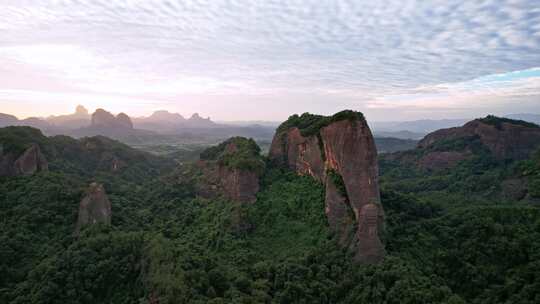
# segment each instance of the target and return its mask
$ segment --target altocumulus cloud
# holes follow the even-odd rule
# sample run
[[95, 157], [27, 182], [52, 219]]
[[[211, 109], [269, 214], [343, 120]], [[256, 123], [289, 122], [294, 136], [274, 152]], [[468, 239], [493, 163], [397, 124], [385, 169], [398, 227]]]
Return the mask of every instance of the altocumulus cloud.
[[[279, 105], [294, 102], [316, 112], [332, 111], [345, 106], [368, 111], [403, 107], [440, 108], [459, 108], [476, 96], [482, 100], [479, 104], [487, 106], [508, 97], [538, 100], [540, 88], [536, 67], [540, 67], [540, 7], [535, 0], [437, 1], [404, 0], [396, 1], [313, 0], [292, 1], [246, 0], [148, 1], [128, 0], [106, 1], [81, 0], [35, 1], [5, 0], [0, 3], [0, 96], [7, 101], [32, 101], [31, 96], [42, 94], [41, 102], [49, 96], [95, 96], [114, 104], [115, 99], [174, 107], [178, 104], [195, 109], [201, 104], [206, 104], [206, 111], [229, 119], [222, 113], [212, 113], [211, 99], [217, 95], [231, 103], [250, 103], [265, 98]], [[491, 75], [505, 75], [511, 72], [522, 73], [523, 77], [498, 82]], [[286, 113], [277, 111], [272, 118], [282, 118]]]

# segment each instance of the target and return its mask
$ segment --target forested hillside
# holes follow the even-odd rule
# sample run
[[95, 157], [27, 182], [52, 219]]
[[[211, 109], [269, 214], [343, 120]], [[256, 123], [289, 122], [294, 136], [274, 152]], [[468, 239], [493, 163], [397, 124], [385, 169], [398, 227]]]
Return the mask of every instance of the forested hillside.
[[[439, 171], [426, 170], [398, 157], [381, 157], [381, 200], [385, 213], [385, 228], [382, 234], [387, 254], [381, 263], [368, 265], [354, 262], [353, 253], [338, 244], [325, 215], [325, 190], [322, 184], [310, 176], [301, 176], [267, 162], [260, 178], [260, 189], [256, 202], [244, 204], [220, 198], [204, 199], [197, 195], [197, 186], [193, 179], [186, 178], [186, 165], [177, 165], [174, 161], [149, 155], [103, 137], [76, 140], [66, 137], [45, 137], [37, 130], [24, 127], [0, 128], [1, 155], [20, 154], [32, 144], [38, 144], [49, 163], [49, 170], [29, 175], [0, 177], [0, 303], [453, 303], [540, 303], [540, 152], [520, 161], [494, 159], [483, 149], [474, 150], [475, 156]], [[79, 235], [75, 234], [79, 204], [89, 184], [95, 181], [103, 184], [112, 206], [111, 225], [97, 224], [84, 227]], [[222, 146], [204, 153], [203, 158], [213, 159], [212, 152], [224, 150]], [[522, 194], [513, 197], [505, 187]], [[225, 162], [237, 164], [236, 158], [227, 158]]]

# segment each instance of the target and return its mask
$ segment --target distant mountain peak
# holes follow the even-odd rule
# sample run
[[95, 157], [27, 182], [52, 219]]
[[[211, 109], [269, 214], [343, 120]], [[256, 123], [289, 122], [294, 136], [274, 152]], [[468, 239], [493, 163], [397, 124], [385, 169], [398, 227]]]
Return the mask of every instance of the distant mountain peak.
[[192, 121], [206, 121], [210, 122], [211, 121], [210, 117], [205, 118], [201, 117], [198, 113], [194, 113], [194, 115], [193, 113], [189, 120]]
[[79, 115], [83, 115], [85, 116], [89, 115], [89, 111], [82, 105], [79, 105], [76, 107], [75, 114]]
[[133, 124], [129, 116], [124, 113], [119, 113], [116, 117], [109, 112], [99, 107], [92, 115], [91, 124], [92, 127], [113, 128], [129, 129], [133, 129]]
[[185, 119], [181, 114], [177, 113], [172, 113], [166, 110], [158, 110], [153, 112], [153, 114], [146, 118], [146, 119], [154, 121], [162, 121], [172, 123], [176, 123], [183, 122], [186, 120]]

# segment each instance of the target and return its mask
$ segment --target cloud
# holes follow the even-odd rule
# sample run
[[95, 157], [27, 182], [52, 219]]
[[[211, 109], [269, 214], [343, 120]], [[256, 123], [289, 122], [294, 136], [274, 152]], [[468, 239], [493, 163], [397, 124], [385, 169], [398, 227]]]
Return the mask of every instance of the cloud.
[[[186, 94], [277, 96], [327, 96], [329, 104], [343, 105], [332, 98], [343, 96], [344, 100], [355, 98], [360, 105], [374, 106], [366, 100], [388, 100], [403, 95], [402, 105], [407, 103], [412, 90], [438, 89], [444, 86], [466, 93], [459, 85], [484, 76], [540, 67], [540, 10], [534, 0], [445, 1], [397, 0], [388, 1], [322, 0], [294, 0], [288, 1], [266, 0], [197, 0], [175, 1], [161, 0], [147, 1], [137, 0], [95, 1], [91, 0], [35, 1], [4, 0], [0, 5], [0, 89], [8, 90], [17, 89], [44, 91], [35, 81], [28, 82], [23, 79], [45, 79], [56, 82], [54, 87], [74, 94], [107, 95], [121, 94], [125, 97], [159, 99]], [[9, 79], [16, 72], [21, 80]]]
[[[396, 95], [389, 95], [381, 97], [368, 101], [367, 108], [377, 109], [407, 107], [411, 107], [428, 110], [432, 109], [464, 109], [483, 108], [493, 106], [497, 106], [501, 101], [514, 100], [517, 98], [525, 99], [540, 100], [540, 67], [526, 70], [484, 76], [467, 81], [461, 82], [432, 85], [424, 85], [412, 89], [407, 93]], [[519, 107], [519, 103], [514, 103], [514, 107]], [[538, 106], [540, 110], [540, 104]]]

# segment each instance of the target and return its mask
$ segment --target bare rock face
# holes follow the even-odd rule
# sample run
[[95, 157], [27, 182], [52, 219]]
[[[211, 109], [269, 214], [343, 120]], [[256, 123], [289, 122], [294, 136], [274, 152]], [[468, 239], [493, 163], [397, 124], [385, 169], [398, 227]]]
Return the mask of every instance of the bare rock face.
[[7, 154], [0, 153], [0, 176], [27, 176], [32, 175], [38, 172], [48, 171], [48, 163], [40, 148], [37, 144], [33, 144], [28, 148], [17, 158], [11, 153], [5, 153]]
[[[356, 260], [362, 262], [371, 263], [379, 261], [385, 255], [384, 247], [379, 237], [379, 232], [383, 229], [384, 214], [380, 200], [378, 181], [378, 175], [377, 152], [372, 134], [366, 122], [361, 113], [350, 111], [343, 111], [331, 117], [324, 117], [307, 114], [292, 117], [279, 128], [273, 140], [269, 156], [274, 163], [285, 165], [299, 174], [312, 176], [326, 185], [326, 212], [330, 227], [337, 233], [340, 244], [349, 243], [354, 248]], [[370, 225], [375, 224], [377, 229], [369, 228], [376, 233], [368, 234], [362, 232], [363, 217], [367, 217], [362, 211], [364, 207], [370, 206], [366, 214], [370, 217]], [[374, 213], [375, 217], [371, 218]]]
[[78, 219], [76, 227], [76, 233], [78, 234], [81, 228], [86, 225], [90, 225], [98, 223], [102, 223], [110, 226], [112, 213], [111, 210], [111, 204], [102, 185], [97, 183], [91, 183], [86, 192], [86, 196], [80, 201]]
[[48, 171], [48, 163], [37, 144], [34, 144], [24, 152], [15, 162], [15, 171], [17, 175], [31, 175], [37, 172], [42, 171]]
[[242, 203], [253, 203], [256, 199], [256, 195], [259, 191], [259, 178], [264, 168], [264, 164], [260, 155], [260, 149], [253, 140], [239, 137], [234, 137], [215, 147], [210, 148], [201, 154], [201, 159], [198, 163], [198, 167], [202, 173], [201, 179], [198, 185], [198, 192], [200, 196], [210, 198], [222, 195], [230, 200]]
[[321, 144], [317, 136], [303, 137], [300, 131], [296, 126], [279, 135], [274, 137], [270, 150], [269, 157], [275, 162], [282, 165], [286, 165], [290, 169], [302, 175], [310, 175], [323, 182], [325, 177], [324, 170], [324, 162], [322, 156]]
[[382, 252], [380, 248], [384, 248], [382, 243], [379, 237], [380, 221], [383, 216], [382, 210], [378, 205], [371, 203], [364, 205], [360, 211], [357, 236], [357, 243], [358, 253], [357, 257], [367, 263], [376, 263], [380, 261]]
[[340, 190], [329, 174], [326, 179], [325, 184], [325, 211], [329, 225], [338, 237], [338, 242], [342, 247], [347, 247], [354, 233], [354, 228], [356, 225], [356, 219], [353, 211], [350, 205], [346, 193]]
[[425, 149], [437, 144], [439, 142], [460, 139], [476, 139], [490, 151], [496, 159], [501, 160], [509, 159], [512, 160], [520, 160], [528, 158], [531, 153], [540, 146], [540, 127], [533, 124], [514, 120], [489, 116], [485, 118], [473, 120], [461, 127], [452, 128], [439, 130], [429, 134], [420, 142], [417, 147]]
[[256, 195], [259, 191], [259, 177], [257, 173], [252, 171], [247, 170], [231, 169], [220, 165], [219, 170], [220, 182], [225, 195], [230, 199], [234, 201], [253, 203], [256, 199]]

